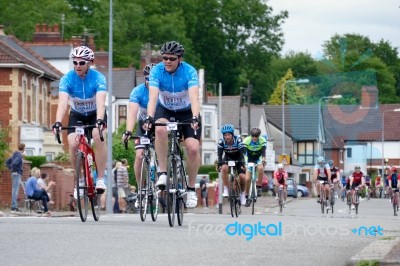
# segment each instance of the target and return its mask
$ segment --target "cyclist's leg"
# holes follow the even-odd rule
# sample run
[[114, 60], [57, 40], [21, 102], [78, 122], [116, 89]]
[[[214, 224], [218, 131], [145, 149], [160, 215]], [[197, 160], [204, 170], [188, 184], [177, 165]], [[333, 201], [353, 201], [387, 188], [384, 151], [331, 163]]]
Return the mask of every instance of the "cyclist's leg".
[[229, 185], [228, 176], [229, 168], [227, 164], [223, 164], [221, 167], [221, 173], [223, 184], [223, 195], [224, 197], [228, 197], [228, 188], [230, 184]]
[[258, 179], [256, 183], [256, 186], [259, 188], [261, 188], [262, 184], [262, 182], [264, 174], [264, 168], [262, 164], [261, 163], [257, 165], [258, 175]]
[[245, 174], [244, 183], [245, 183], [244, 190], [246, 196], [250, 195], [249, 194], [249, 192], [251, 184], [251, 177], [252, 173], [248, 167]]
[[[156, 186], [165, 186], [166, 182], [167, 165], [168, 147], [168, 133], [166, 127], [162, 126], [158, 126], [154, 129], [155, 135], [155, 150], [157, 155], [159, 171], [160, 175]], [[155, 112], [154, 119], [158, 122], [166, 123], [172, 115], [171, 115], [170, 111], [166, 109], [159, 105], [158, 105]]]

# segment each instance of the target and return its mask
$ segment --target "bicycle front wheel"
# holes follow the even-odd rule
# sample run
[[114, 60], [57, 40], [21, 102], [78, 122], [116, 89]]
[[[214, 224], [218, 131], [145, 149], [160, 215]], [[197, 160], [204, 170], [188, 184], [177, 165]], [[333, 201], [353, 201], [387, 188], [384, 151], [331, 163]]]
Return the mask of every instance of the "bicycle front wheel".
[[142, 158], [141, 167], [140, 177], [141, 183], [140, 181], [138, 185], [139, 187], [138, 193], [139, 205], [139, 211], [141, 220], [143, 223], [146, 219], [147, 210], [148, 202], [148, 189], [149, 173], [150, 173], [149, 169], [149, 164], [146, 158]]
[[86, 169], [84, 155], [81, 151], [78, 151], [77, 155], [75, 171], [75, 180], [77, 191], [77, 204], [81, 221], [84, 222], [87, 220], [89, 199], [88, 198], [87, 182], [86, 173]]
[[155, 182], [152, 181], [150, 184], [151, 194], [151, 199], [149, 199], [150, 207], [150, 211], [152, 219], [153, 222], [154, 220], [154, 223], [157, 219], [159, 207], [159, 194], [160, 192], [157, 187], [156, 189]]
[[255, 180], [252, 180], [251, 188], [251, 192], [252, 208], [252, 215], [254, 215], [255, 204], [256, 198], [256, 187]]
[[187, 196], [186, 192], [187, 190], [187, 186], [186, 177], [184, 169], [183, 163], [182, 160], [179, 166], [179, 176], [177, 182], [178, 193], [176, 206], [177, 210], [176, 209], [177, 215], [178, 225], [182, 227], [183, 222], [184, 208], [184, 204], [186, 201]]
[[95, 190], [93, 197], [90, 198], [91, 207], [94, 220], [97, 221], [99, 220], [100, 216], [100, 202], [101, 194], [97, 194], [97, 193]]
[[176, 162], [173, 156], [169, 156], [168, 160], [167, 169], [168, 167], [166, 184], [167, 200], [167, 207], [168, 219], [170, 227], [173, 227], [174, 225], [176, 209], [176, 188], [173, 184], [176, 182], [172, 181], [177, 179], [177, 171]]

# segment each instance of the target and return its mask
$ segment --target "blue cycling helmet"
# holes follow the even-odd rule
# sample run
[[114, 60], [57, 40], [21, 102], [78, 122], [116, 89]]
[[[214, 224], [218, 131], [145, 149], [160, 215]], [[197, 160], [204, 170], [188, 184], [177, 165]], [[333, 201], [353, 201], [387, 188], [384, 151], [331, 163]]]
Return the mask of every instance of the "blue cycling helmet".
[[234, 126], [230, 124], [226, 124], [221, 128], [221, 132], [222, 134], [229, 133], [233, 135], [234, 133]]

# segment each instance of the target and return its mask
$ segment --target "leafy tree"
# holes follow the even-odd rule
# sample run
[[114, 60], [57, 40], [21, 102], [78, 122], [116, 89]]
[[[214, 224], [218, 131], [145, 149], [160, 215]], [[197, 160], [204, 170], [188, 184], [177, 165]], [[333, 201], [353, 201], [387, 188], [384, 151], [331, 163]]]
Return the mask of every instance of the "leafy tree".
[[304, 103], [304, 99], [301, 94], [298, 86], [293, 82], [294, 78], [293, 74], [291, 69], [289, 69], [286, 74], [278, 83], [275, 89], [268, 102], [268, 104], [274, 105], [278, 105], [282, 104], [282, 89], [284, 89], [284, 100], [285, 104], [302, 104]]
[[8, 127], [0, 127], [0, 168], [0, 172], [4, 170], [5, 170], [5, 161], [7, 160], [11, 153], [11, 150], [10, 150], [8, 138], [9, 138], [10, 128]]

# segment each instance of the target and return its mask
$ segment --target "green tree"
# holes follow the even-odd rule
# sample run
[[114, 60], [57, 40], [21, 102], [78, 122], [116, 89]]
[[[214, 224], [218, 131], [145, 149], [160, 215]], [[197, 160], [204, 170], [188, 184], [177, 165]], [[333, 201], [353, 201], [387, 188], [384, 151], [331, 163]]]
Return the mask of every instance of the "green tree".
[[5, 161], [7, 160], [11, 153], [11, 151], [9, 147], [9, 143], [8, 139], [9, 139], [10, 128], [8, 127], [0, 127], [0, 172], [4, 170], [5, 170]]
[[302, 104], [304, 103], [304, 99], [301, 94], [299, 88], [294, 82], [290, 82], [290, 81], [294, 81], [294, 77], [291, 69], [289, 69], [284, 77], [278, 82], [276, 87], [268, 102], [268, 104], [274, 105], [278, 105], [282, 104], [282, 90], [284, 85], [284, 100], [285, 104]]

